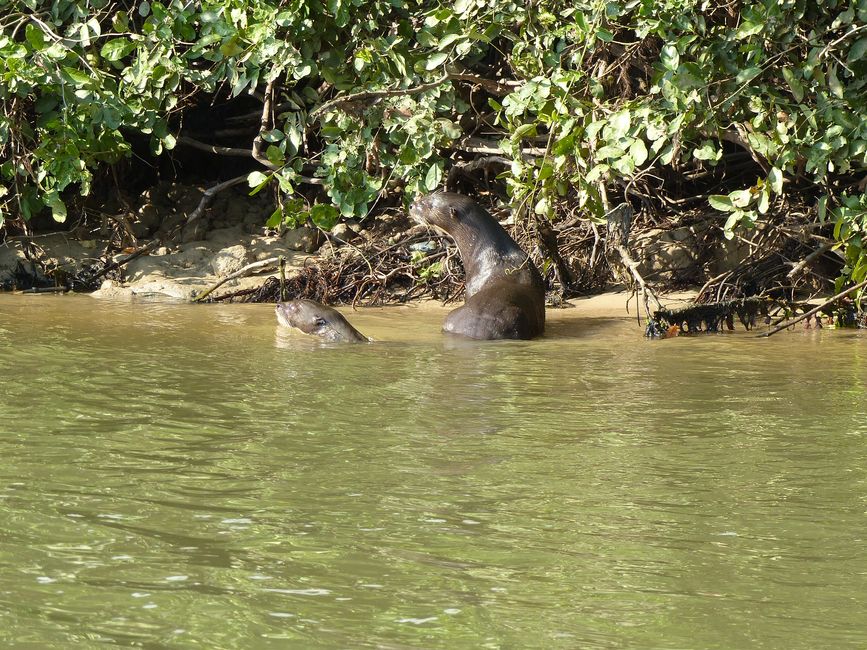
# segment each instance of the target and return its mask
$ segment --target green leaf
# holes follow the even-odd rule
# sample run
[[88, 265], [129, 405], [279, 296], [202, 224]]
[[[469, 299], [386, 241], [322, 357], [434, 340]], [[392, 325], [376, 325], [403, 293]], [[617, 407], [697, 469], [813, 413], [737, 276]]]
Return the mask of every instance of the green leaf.
[[676, 71], [679, 66], [679, 53], [677, 49], [674, 45], [668, 44], [661, 48], [660, 55], [660, 61], [663, 67], [671, 71]]
[[743, 22], [737, 31], [735, 37], [738, 40], [746, 39], [750, 36], [758, 34], [764, 30], [766, 26], [764, 22], [752, 21], [748, 19]]
[[226, 57], [235, 57], [242, 53], [244, 49], [239, 43], [238, 35], [234, 35], [221, 45], [220, 52]]
[[520, 141], [523, 137], [534, 137], [537, 133], [537, 123], [530, 123], [528, 124], [523, 124], [515, 129], [511, 136], [511, 140], [514, 142]]
[[592, 183], [598, 180], [604, 174], [608, 172], [610, 168], [608, 164], [598, 164], [593, 167], [585, 176], [585, 181], [588, 183]]
[[635, 139], [629, 147], [629, 153], [634, 161], [636, 166], [642, 166], [648, 157], [648, 152], [645, 143], [639, 139]]
[[91, 86], [93, 82], [90, 76], [74, 68], [64, 66], [62, 69], [65, 77], [77, 87]]
[[833, 95], [839, 99], [842, 99], [844, 95], [844, 88], [838, 77], [836, 72], [837, 66], [833, 65], [829, 67], [828, 74], [828, 85]]
[[449, 57], [449, 52], [437, 52], [428, 58], [424, 66], [425, 70], [430, 71], [440, 67]]
[[731, 240], [734, 236], [733, 230], [739, 223], [744, 215], [743, 211], [737, 210], [727, 218], [724, 227], [724, 235], [726, 239]]
[[460, 33], [450, 33], [438, 42], [437, 49], [443, 51], [455, 42], [464, 38], [464, 34]]
[[32, 23], [27, 23], [25, 30], [25, 38], [33, 51], [41, 51], [45, 45], [45, 34], [39, 27]]
[[693, 155], [696, 159], [716, 162], [722, 158], [723, 151], [711, 140], [706, 140], [701, 144], [703, 145], [693, 151]]
[[867, 36], [854, 42], [850, 48], [846, 61], [851, 64], [864, 58], [865, 53], [867, 53]]
[[749, 190], [737, 190], [730, 193], [729, 196], [733, 205], [738, 208], [742, 208], [748, 206], [751, 202], [753, 198], [753, 193]]
[[273, 211], [267, 220], [265, 224], [268, 228], [272, 229], [276, 229], [282, 224], [283, 220], [283, 209], [279, 207]]
[[783, 175], [781, 170], [776, 167], [772, 167], [768, 175], [767, 181], [773, 191], [777, 194], [781, 194], [783, 190]]
[[291, 195], [294, 194], [294, 188], [291, 181], [290, 175], [285, 169], [278, 173], [275, 174], [275, 178], [277, 179], [279, 188], [281, 192], [287, 195]]
[[736, 83], [740, 84], [744, 84], [752, 80], [762, 72], [762, 68], [754, 66], [741, 70], [736, 77]]
[[323, 229], [330, 230], [336, 224], [339, 217], [338, 210], [332, 205], [324, 204], [314, 204], [309, 211], [310, 217], [314, 224]]
[[101, 56], [108, 61], [117, 61], [128, 55], [136, 46], [135, 42], [126, 38], [118, 38], [107, 41], [103, 46], [100, 51]]
[[285, 164], [285, 159], [283, 153], [278, 146], [269, 145], [265, 152], [265, 156], [270, 163], [279, 168]]
[[728, 195], [710, 195], [708, 198], [708, 202], [714, 209], [725, 212], [730, 212], [736, 209]]
[[625, 136], [629, 131], [631, 123], [631, 116], [629, 110], [622, 110], [613, 114], [609, 119], [609, 129], [610, 133], [606, 134], [608, 138], [614, 139]]
[[824, 223], [827, 217], [827, 207], [828, 195], [823, 195], [818, 199], [817, 206], [818, 221], [821, 223]]
[[247, 178], [248, 186], [254, 189], [250, 193], [251, 196], [259, 192], [270, 180], [271, 176], [259, 171], [252, 171]]
[[765, 185], [760, 193], [759, 198], [757, 209], [758, 209], [759, 213], [764, 214], [768, 212], [770, 201], [770, 189], [769, 185]]
[[65, 222], [67, 215], [67, 208], [57, 192], [48, 192], [44, 197], [44, 203], [51, 209], [53, 219], [57, 222], [61, 223]]
[[615, 159], [619, 158], [625, 154], [625, 150], [621, 147], [615, 146], [606, 146], [599, 148], [596, 152], [596, 157], [599, 159]]
[[434, 191], [439, 186], [442, 176], [443, 169], [441, 161], [430, 166], [424, 180], [424, 187], [429, 191]]

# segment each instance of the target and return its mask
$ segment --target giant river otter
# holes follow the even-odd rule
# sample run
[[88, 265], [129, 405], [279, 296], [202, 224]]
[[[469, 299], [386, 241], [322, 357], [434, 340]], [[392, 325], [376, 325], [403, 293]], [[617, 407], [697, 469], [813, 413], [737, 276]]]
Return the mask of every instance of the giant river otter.
[[318, 336], [328, 341], [343, 342], [369, 342], [368, 338], [364, 336], [357, 330], [338, 312], [334, 309], [312, 300], [300, 299], [276, 304], [276, 313], [278, 322], [284, 326], [296, 328], [307, 334]]
[[477, 339], [529, 339], [543, 334], [545, 319], [545, 293], [542, 279], [537, 269], [529, 257], [489, 213], [467, 197], [455, 193], [439, 192], [417, 199], [411, 206], [410, 215], [415, 221], [431, 225], [444, 231], [455, 240], [466, 272], [465, 304], [448, 314], [443, 327], [443, 331]]

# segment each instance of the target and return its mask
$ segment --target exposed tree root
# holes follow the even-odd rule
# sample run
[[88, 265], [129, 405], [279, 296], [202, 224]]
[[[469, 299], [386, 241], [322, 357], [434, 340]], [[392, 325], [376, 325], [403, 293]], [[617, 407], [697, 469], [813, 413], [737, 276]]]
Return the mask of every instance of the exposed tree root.
[[[444, 237], [424, 230], [412, 229], [395, 243], [389, 244], [369, 243], [363, 247], [343, 247], [334, 249], [316, 262], [305, 266], [301, 271], [287, 278], [285, 288], [286, 299], [307, 298], [330, 304], [360, 304], [370, 306], [403, 303], [424, 297], [450, 302], [459, 297], [463, 290], [463, 271], [454, 249]], [[281, 299], [279, 281], [270, 277], [261, 287], [210, 297], [205, 301], [264, 302], [277, 302]]]

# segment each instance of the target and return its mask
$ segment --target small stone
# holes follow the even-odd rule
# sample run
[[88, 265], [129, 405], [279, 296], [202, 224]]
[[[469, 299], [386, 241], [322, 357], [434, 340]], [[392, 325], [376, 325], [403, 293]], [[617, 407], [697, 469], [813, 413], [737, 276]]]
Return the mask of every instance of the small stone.
[[315, 252], [323, 244], [325, 239], [322, 233], [317, 229], [307, 226], [304, 226], [287, 231], [283, 237], [286, 247], [291, 250], [302, 251], [309, 253]]
[[235, 245], [223, 249], [214, 254], [211, 260], [211, 266], [215, 275], [219, 277], [224, 277], [239, 270], [248, 264], [249, 255], [247, 249], [242, 245]]
[[331, 230], [330, 232], [333, 237], [346, 242], [350, 242], [358, 239], [359, 235], [358, 226], [348, 222], [336, 224]]

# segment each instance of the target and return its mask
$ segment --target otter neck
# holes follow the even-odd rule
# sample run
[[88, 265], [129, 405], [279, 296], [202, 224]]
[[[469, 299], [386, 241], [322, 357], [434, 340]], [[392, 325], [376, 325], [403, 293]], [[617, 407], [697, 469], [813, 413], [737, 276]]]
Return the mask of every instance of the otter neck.
[[528, 264], [528, 256], [514, 241], [502, 227], [489, 214], [476, 212], [470, 218], [459, 224], [449, 232], [457, 244], [466, 273], [466, 296], [470, 297], [485, 287], [492, 278], [501, 277], [504, 269], [512, 268], [516, 271]]

